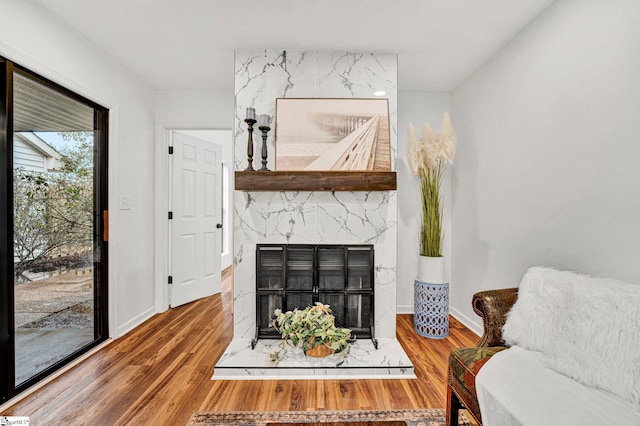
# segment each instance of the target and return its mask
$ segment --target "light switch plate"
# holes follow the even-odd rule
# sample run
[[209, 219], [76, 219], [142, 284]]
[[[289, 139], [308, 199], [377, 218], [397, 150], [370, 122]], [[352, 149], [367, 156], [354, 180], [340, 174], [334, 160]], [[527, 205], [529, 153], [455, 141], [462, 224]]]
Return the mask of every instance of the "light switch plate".
[[131, 210], [132, 206], [132, 200], [130, 196], [120, 196], [119, 202], [119, 206], [120, 210]]

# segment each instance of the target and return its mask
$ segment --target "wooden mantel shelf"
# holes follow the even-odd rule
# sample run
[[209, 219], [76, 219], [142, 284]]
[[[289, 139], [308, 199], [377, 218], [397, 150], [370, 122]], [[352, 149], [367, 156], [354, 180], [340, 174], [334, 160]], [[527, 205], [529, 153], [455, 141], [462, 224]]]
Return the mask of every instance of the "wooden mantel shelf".
[[333, 171], [257, 171], [253, 172], [241, 171], [235, 171], [235, 189], [242, 191], [385, 191], [397, 189], [396, 172]]

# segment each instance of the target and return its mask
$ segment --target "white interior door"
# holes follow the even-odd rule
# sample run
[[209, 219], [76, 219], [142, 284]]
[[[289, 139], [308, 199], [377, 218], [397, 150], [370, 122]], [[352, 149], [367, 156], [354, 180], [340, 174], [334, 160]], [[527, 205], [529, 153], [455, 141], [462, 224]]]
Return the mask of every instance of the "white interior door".
[[220, 291], [221, 225], [221, 177], [221, 147], [213, 143], [177, 132], [173, 132], [173, 155], [171, 155], [171, 182], [170, 207], [172, 214], [170, 225], [170, 274], [172, 281], [170, 288], [170, 306], [175, 307]]

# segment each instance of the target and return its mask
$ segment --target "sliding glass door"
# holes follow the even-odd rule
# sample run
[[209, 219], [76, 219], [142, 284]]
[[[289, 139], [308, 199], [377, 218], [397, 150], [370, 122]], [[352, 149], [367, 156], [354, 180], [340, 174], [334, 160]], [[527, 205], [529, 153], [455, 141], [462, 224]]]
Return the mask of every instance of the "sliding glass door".
[[107, 338], [107, 228], [107, 110], [100, 106], [1, 57], [0, 141], [0, 228], [0, 303], [2, 308], [0, 322], [0, 359], [2, 363], [2, 401], [10, 398]]

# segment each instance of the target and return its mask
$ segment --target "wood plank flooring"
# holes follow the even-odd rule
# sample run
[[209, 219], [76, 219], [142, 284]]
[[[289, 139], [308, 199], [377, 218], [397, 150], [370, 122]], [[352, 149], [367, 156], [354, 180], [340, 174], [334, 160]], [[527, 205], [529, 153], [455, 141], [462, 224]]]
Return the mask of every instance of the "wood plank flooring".
[[347, 380], [292, 381], [286, 380], [264, 381], [211, 381], [214, 366], [232, 338], [232, 310], [231, 273], [223, 272], [223, 293], [157, 315], [30, 396], [12, 406], [0, 415], [29, 416], [32, 426], [60, 424], [71, 425], [184, 425], [192, 413], [198, 410], [223, 411], [250, 410], [385, 409], [445, 407], [447, 358], [451, 348], [473, 346], [480, 339], [452, 317], [450, 323], [450, 337], [439, 340], [424, 339], [413, 332], [412, 315], [398, 315], [397, 328], [398, 339], [415, 365], [416, 380]]

